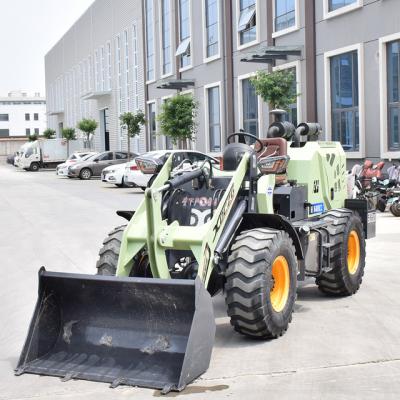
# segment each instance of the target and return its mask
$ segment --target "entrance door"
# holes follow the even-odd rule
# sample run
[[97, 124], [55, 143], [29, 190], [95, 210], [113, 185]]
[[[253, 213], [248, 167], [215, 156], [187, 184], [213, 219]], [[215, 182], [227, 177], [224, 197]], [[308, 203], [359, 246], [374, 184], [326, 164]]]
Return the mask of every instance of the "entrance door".
[[106, 109], [100, 110], [100, 127], [101, 137], [102, 151], [109, 151], [110, 149], [109, 125], [109, 111], [107, 107]]

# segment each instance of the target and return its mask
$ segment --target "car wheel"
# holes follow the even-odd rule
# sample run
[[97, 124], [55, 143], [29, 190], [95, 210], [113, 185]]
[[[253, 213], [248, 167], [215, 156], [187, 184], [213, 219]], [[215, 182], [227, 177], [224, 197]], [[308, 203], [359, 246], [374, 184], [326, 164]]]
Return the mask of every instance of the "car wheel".
[[91, 179], [92, 175], [92, 171], [88, 168], [83, 168], [85, 169], [82, 169], [79, 175], [80, 179], [84, 180], [88, 180]]

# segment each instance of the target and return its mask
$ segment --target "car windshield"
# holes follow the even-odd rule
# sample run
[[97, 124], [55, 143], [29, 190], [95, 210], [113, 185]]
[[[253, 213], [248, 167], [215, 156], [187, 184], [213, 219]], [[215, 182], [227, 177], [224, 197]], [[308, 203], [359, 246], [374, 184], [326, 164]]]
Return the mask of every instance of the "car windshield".
[[99, 154], [92, 154], [83, 159], [83, 161], [91, 161], [95, 159], [98, 155]]
[[82, 162], [83, 161], [86, 161], [93, 157], [97, 155], [98, 154], [87, 154], [81, 157]]

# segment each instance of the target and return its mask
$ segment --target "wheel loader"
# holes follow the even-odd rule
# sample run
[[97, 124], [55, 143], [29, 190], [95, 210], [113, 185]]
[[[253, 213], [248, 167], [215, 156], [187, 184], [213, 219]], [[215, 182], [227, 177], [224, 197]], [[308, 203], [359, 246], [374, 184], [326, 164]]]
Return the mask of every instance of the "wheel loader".
[[96, 276], [39, 271], [38, 299], [25, 344], [16, 369], [16, 374], [30, 373], [60, 377], [64, 380], [81, 379], [110, 383], [112, 387], [128, 385], [160, 389], [165, 393], [172, 390], [179, 391], [207, 370], [214, 342], [215, 326], [211, 297], [222, 291], [226, 299], [227, 312], [234, 330], [253, 339], [266, 340], [284, 335], [292, 318], [298, 282], [312, 276], [321, 292], [331, 296], [349, 296], [355, 294], [361, 285], [365, 264], [365, 239], [375, 236], [375, 212], [368, 209], [366, 200], [346, 199], [346, 158], [340, 143], [320, 140], [320, 126], [315, 123], [302, 123], [296, 128], [288, 122], [275, 122], [269, 127], [266, 140], [241, 131], [230, 135], [219, 168], [207, 161], [196, 163], [171, 155], [161, 167], [146, 158], [137, 158], [136, 163], [143, 173], [158, 174], [136, 211], [118, 211], [128, 222], [113, 230], [105, 240], [99, 255]]

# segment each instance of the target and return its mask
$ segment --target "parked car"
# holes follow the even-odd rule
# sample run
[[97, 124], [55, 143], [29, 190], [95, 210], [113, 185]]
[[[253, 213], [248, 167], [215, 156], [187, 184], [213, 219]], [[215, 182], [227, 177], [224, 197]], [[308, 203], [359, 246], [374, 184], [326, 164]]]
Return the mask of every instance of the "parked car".
[[132, 187], [133, 185], [126, 182], [124, 177], [125, 169], [128, 163], [124, 163], [122, 164], [114, 165], [104, 168], [101, 175], [101, 178], [103, 182], [116, 185], [116, 186], [121, 188], [124, 187]]
[[[76, 164], [68, 168], [68, 176], [74, 178], [79, 178], [85, 180], [91, 179], [94, 176], [100, 177], [103, 169], [109, 166], [119, 164], [126, 163], [128, 157], [128, 153], [123, 151], [117, 152], [110, 151], [106, 151], [99, 154], [95, 155], [84, 161], [76, 163]], [[138, 154], [131, 153], [131, 158], [135, 158]]]
[[[158, 151], [153, 151], [140, 155], [140, 159], [146, 159], [158, 165], [157, 171], [160, 170], [172, 152], [178, 155], [176, 161], [178, 163], [186, 159], [193, 163], [203, 161], [207, 159], [211, 161], [215, 165], [219, 165], [219, 160], [198, 151], [186, 150], [160, 150]], [[124, 177], [124, 181], [144, 190], [149, 186], [150, 186], [155, 176], [154, 174], [145, 174], [137, 166], [134, 160], [126, 165]]]
[[61, 164], [56, 167], [56, 174], [59, 176], [68, 176], [68, 168], [73, 165], [74, 165], [79, 162], [87, 160], [88, 158], [97, 154], [99, 154], [96, 152], [74, 152], [74, 153], [70, 155], [66, 161], [66, 162]]

